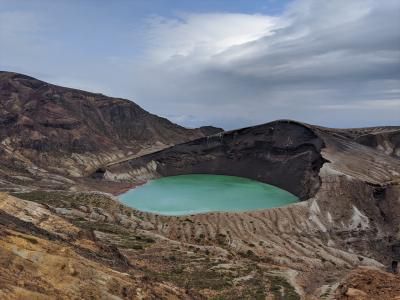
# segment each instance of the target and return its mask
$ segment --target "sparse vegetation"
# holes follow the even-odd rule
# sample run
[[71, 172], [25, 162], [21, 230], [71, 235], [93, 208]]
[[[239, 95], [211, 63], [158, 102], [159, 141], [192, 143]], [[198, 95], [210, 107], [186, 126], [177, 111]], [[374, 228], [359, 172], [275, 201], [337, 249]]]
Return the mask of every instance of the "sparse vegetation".
[[300, 300], [300, 296], [296, 293], [295, 289], [289, 284], [285, 278], [277, 276], [271, 276], [270, 275], [269, 280], [271, 284], [270, 289], [271, 291], [274, 295], [274, 299], [279, 300]]

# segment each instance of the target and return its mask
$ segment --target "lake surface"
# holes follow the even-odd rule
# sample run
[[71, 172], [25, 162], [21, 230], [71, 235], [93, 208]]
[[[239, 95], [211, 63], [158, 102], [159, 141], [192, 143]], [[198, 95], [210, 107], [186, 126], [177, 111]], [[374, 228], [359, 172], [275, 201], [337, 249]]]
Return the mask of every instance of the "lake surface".
[[239, 177], [218, 175], [200, 174], [192, 174], [190, 175], [185, 175], [166, 177], [150, 181], [146, 184], [130, 190], [119, 197], [121, 202], [131, 207], [142, 211], [155, 213], [165, 215], [182, 215], [220, 211], [244, 211], [283, 206], [289, 204], [298, 202], [298, 198], [290, 193], [274, 186], [245, 178]]

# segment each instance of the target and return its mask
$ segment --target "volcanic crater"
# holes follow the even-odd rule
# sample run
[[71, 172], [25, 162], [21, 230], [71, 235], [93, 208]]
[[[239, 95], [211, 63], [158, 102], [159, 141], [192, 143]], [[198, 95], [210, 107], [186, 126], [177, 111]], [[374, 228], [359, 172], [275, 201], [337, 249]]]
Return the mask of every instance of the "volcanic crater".
[[[151, 299], [265, 299], [391, 299], [399, 295], [399, 277], [387, 272], [392, 262], [400, 260], [400, 126], [344, 129], [325, 128], [289, 120], [281, 120], [246, 128], [224, 132], [217, 128], [209, 127], [186, 129], [149, 113], [130, 101], [57, 86], [20, 74], [1, 71], [0, 76], [0, 255], [0, 297], [6, 299], [37, 298], [80, 298]], [[157, 178], [186, 174], [212, 174], [244, 177], [277, 186], [297, 196], [302, 201], [283, 207], [243, 212], [217, 212], [180, 216], [166, 216], [138, 211], [122, 204], [115, 196], [133, 187]], [[371, 277], [387, 283], [388, 287], [377, 292], [369, 288]]]

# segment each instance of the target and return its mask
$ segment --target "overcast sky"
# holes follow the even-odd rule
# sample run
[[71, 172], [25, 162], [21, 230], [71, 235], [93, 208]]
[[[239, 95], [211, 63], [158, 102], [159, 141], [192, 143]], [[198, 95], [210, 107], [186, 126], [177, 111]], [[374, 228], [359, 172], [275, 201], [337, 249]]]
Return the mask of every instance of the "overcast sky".
[[239, 1], [235, 0], [139, 0], [135, 1], [53, 0], [0, 0], [0, 69], [27, 74], [52, 83], [133, 100], [147, 110], [189, 127], [210, 124], [230, 129], [286, 118], [333, 127], [353, 127], [383, 125], [400, 125], [400, 0], [296, 0], [292, 1], [270, 0]]

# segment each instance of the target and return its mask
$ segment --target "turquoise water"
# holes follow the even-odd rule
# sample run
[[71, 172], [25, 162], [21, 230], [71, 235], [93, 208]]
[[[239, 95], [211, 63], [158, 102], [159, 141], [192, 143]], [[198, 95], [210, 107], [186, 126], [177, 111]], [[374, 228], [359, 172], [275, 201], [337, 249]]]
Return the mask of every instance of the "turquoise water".
[[120, 201], [133, 208], [143, 211], [166, 215], [183, 215], [219, 211], [245, 211], [283, 206], [289, 204], [297, 202], [298, 198], [290, 193], [277, 187], [256, 181], [240, 177], [218, 175], [198, 174], [193, 174], [189, 175], [185, 175], [166, 177], [150, 181], [146, 184], [130, 190], [120, 196]]

